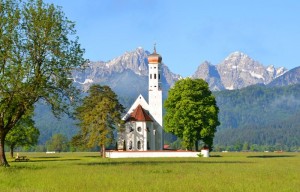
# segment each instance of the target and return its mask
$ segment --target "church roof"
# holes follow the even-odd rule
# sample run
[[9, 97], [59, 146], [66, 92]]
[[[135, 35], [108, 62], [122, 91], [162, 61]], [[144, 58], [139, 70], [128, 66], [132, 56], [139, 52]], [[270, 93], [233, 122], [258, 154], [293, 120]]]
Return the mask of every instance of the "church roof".
[[140, 104], [137, 107], [130, 115], [126, 120], [126, 122], [131, 121], [153, 121], [152, 119], [148, 114], [143, 108]]

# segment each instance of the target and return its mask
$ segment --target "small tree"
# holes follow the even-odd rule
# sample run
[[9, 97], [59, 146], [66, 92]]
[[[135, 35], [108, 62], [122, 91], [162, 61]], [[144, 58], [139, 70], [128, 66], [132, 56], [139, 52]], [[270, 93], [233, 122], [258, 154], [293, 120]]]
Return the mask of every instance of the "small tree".
[[244, 142], [242, 149], [243, 151], [247, 151], [251, 148], [250, 147], [248, 142]]
[[37, 144], [40, 133], [38, 129], [34, 126], [34, 122], [31, 117], [31, 115], [25, 115], [7, 135], [5, 139], [5, 143], [10, 146], [10, 153], [11, 157], [13, 157], [14, 149], [15, 147], [22, 146], [32, 146]]
[[62, 152], [63, 151], [68, 151], [68, 145], [69, 143], [67, 137], [61, 134], [54, 134], [48, 142], [47, 140], [46, 147], [47, 145], [47, 150], [52, 151]]
[[[114, 136], [113, 132], [117, 126], [119, 126], [122, 124], [121, 119], [121, 114], [124, 109], [122, 105], [118, 102], [117, 96], [108, 86], [92, 85], [89, 90], [89, 96], [85, 97], [81, 106], [76, 109], [76, 116], [80, 121], [79, 125], [81, 129], [79, 133], [75, 138], [81, 138], [87, 147], [92, 147], [97, 146], [101, 147], [102, 157], [105, 157], [105, 145], [110, 144], [114, 141]], [[74, 139], [78, 141], [78, 139]]]
[[216, 131], [216, 127], [219, 125], [218, 116], [218, 112], [219, 110], [216, 104], [215, 98], [209, 89], [208, 84], [204, 80], [200, 79], [193, 79], [187, 78], [177, 81], [175, 84], [169, 91], [168, 96], [164, 104], [166, 111], [164, 118], [164, 125], [165, 131], [170, 132], [182, 139], [183, 144], [187, 149], [191, 150], [194, 144], [197, 151], [198, 149], [198, 141], [201, 140], [212, 149], [213, 139], [214, 135]]

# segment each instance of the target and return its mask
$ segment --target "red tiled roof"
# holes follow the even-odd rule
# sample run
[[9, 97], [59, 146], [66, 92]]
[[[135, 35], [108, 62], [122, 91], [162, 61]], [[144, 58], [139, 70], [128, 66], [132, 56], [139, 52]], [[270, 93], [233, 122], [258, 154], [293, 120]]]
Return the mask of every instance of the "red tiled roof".
[[151, 117], [148, 114], [142, 107], [141, 105], [138, 105], [136, 109], [132, 112], [126, 121], [126, 122], [131, 121], [153, 121]]

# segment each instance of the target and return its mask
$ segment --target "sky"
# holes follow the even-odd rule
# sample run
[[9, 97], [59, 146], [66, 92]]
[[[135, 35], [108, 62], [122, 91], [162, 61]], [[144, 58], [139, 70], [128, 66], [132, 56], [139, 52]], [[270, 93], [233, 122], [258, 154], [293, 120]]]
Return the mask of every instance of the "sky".
[[122, 55], [127, 51], [132, 51], [139, 47], [152, 52], [155, 42], [157, 51], [162, 57], [165, 64], [170, 68], [173, 73], [179, 74], [185, 77], [193, 74], [202, 62], [209, 61], [214, 65], [218, 64], [232, 52], [240, 51], [248, 55], [255, 60], [266, 66], [284, 67], [291, 69], [300, 65], [300, 0], [197, 0], [45, 0], [45, 2], [60, 6], [68, 19], [75, 22], [79, 41], [85, 50], [85, 57], [91, 61], [107, 61]]

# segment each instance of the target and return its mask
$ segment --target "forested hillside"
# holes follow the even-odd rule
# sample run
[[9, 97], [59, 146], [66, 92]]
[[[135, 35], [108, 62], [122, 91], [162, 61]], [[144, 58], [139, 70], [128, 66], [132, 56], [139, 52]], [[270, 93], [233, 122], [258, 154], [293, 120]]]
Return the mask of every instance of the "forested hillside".
[[64, 114], [63, 114], [58, 118], [57, 118], [52, 114], [51, 109], [50, 107], [41, 102], [36, 105], [35, 106], [35, 114], [34, 119], [36, 127], [40, 130], [40, 134], [39, 141], [40, 144], [45, 144], [47, 140], [49, 140], [52, 136], [56, 134], [60, 134], [64, 135], [69, 139], [78, 132], [78, 130], [76, 126], [76, 121], [73, 119]]
[[[283, 87], [267, 87], [263, 85], [252, 86], [238, 90], [214, 92], [220, 110], [219, 117], [221, 124], [218, 128], [214, 141], [215, 146], [236, 146], [236, 149], [241, 149], [245, 142], [249, 146], [254, 145], [279, 146], [276, 148], [300, 147], [300, 84]], [[59, 121], [50, 113], [50, 108], [39, 104], [35, 111], [35, 122], [41, 133], [39, 141], [43, 144], [55, 134], [60, 133], [70, 138], [78, 131], [75, 125], [75, 121], [63, 115]], [[120, 94], [120, 102], [127, 108], [134, 102], [135, 98], [123, 97]], [[174, 138], [168, 135], [166, 139], [172, 142]]]
[[215, 94], [220, 111], [219, 117], [221, 124], [219, 127], [214, 141], [215, 145], [242, 145], [246, 143], [250, 144], [280, 146], [284, 148], [296, 146], [300, 146], [300, 84], [283, 87], [275, 87], [271, 88], [261, 85], [252, 86], [239, 90], [215, 92]]

